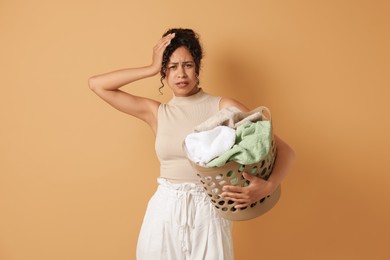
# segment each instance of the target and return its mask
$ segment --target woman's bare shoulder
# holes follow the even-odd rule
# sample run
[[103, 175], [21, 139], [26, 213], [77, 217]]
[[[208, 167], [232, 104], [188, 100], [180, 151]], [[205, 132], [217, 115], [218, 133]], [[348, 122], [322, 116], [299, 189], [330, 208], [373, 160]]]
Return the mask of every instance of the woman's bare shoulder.
[[220, 110], [228, 107], [236, 107], [242, 111], [244, 112], [248, 112], [250, 110], [247, 107], [240, 102], [236, 100], [235, 99], [222, 97], [219, 104], [219, 108]]

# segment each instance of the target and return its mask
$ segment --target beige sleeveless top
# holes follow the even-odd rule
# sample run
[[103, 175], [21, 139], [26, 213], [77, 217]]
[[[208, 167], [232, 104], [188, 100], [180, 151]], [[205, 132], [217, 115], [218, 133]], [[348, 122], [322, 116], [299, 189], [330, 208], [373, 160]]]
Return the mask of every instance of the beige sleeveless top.
[[178, 97], [174, 96], [167, 104], [160, 104], [158, 111], [158, 121], [155, 145], [156, 154], [160, 162], [160, 177], [165, 178], [173, 182], [199, 182], [198, 176], [194, 172], [183, 150], [183, 142], [186, 136], [191, 133], [194, 127], [208, 119], [219, 111], [219, 103], [221, 98], [205, 94], [201, 88], [198, 93], [188, 97]]

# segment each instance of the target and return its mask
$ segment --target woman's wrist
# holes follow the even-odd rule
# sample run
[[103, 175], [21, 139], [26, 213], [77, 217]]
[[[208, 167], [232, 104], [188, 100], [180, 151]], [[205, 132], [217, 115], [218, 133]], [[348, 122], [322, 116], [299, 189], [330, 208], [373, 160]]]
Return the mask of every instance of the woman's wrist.
[[274, 181], [270, 179], [267, 180], [267, 185], [266, 190], [268, 191], [268, 195], [270, 195], [274, 193], [280, 184], [280, 183]]
[[150, 76], [154, 76], [158, 74], [160, 72], [161, 68], [161, 66], [155, 65], [154, 64], [150, 64], [150, 65], [145, 67], [148, 71], [150, 75]]

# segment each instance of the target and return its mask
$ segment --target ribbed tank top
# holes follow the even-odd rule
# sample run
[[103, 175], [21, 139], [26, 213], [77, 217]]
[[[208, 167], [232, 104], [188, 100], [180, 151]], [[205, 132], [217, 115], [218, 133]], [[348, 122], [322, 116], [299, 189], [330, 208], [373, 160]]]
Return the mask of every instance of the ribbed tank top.
[[188, 97], [178, 97], [174, 96], [168, 103], [160, 105], [158, 111], [158, 121], [155, 145], [156, 154], [160, 162], [160, 177], [165, 178], [173, 182], [188, 182], [195, 183], [200, 181], [194, 172], [183, 150], [183, 142], [186, 136], [193, 131], [194, 127], [203, 122], [207, 119], [216, 114], [219, 110], [219, 104], [221, 97], [212, 96], [207, 94], [201, 89], [195, 94]]

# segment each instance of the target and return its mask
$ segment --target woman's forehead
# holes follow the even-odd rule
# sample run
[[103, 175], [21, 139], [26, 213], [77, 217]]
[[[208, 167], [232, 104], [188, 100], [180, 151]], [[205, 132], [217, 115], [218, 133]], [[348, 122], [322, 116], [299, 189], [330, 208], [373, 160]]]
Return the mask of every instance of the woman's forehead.
[[191, 54], [186, 47], [179, 47], [174, 51], [170, 57], [169, 61], [170, 63], [185, 62], [193, 62], [194, 60]]

